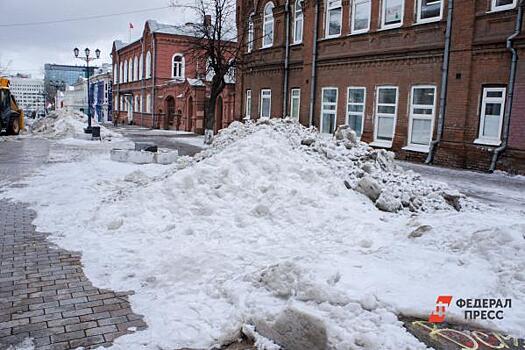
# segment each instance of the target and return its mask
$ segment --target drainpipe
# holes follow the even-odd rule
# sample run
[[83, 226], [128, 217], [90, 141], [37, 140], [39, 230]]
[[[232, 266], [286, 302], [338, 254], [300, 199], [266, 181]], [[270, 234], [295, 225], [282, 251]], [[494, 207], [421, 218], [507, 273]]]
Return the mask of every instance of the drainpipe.
[[[143, 107], [144, 102], [145, 82], [144, 70], [145, 54], [145, 43], [144, 36], [141, 37], [142, 47], [142, 60], [139, 59], [140, 68], [139, 77], [141, 77], [141, 81], [140, 102], [141, 124], [142, 128], [144, 125], [144, 105]], [[141, 63], [140, 61], [142, 61], [142, 65]]]
[[523, 8], [525, 4], [525, 0], [521, 0], [518, 6], [518, 11], [514, 33], [507, 38], [506, 46], [512, 55], [507, 96], [506, 97], [507, 102], [503, 122], [503, 134], [502, 143], [499, 147], [495, 148], [490, 165], [489, 172], [493, 172], [495, 170], [499, 156], [508, 146], [508, 140], [510, 125], [510, 120], [514, 95], [514, 90], [516, 71], [518, 56], [516, 49], [513, 46], [513, 40], [520, 34], [523, 18]]
[[290, 49], [289, 45], [290, 39], [289, 40], [290, 24], [290, 15], [289, 6], [290, 8], [289, 0], [286, 0], [285, 9], [285, 24], [286, 28], [285, 31], [285, 50], [284, 71], [284, 75], [283, 98], [283, 111], [282, 115], [283, 117], [287, 115], [288, 103], [288, 81], [289, 59], [289, 53]]
[[448, 0], [447, 7], [448, 5], [447, 19], [447, 23], [445, 35], [445, 44], [443, 61], [441, 82], [440, 97], [437, 132], [437, 138], [431, 142], [429, 152], [425, 164], [432, 164], [434, 159], [435, 153], [443, 135], [444, 127], [444, 120], [446, 111], [448, 83], [449, 65], [451, 41], [452, 25], [453, 16], [454, 0]]
[[312, 64], [311, 81], [311, 85], [309, 107], [309, 126], [313, 126], [314, 102], [315, 98], [316, 82], [316, 71], [317, 49], [318, 34], [319, 16], [319, 0], [315, 0], [314, 19], [313, 45], [312, 56]]

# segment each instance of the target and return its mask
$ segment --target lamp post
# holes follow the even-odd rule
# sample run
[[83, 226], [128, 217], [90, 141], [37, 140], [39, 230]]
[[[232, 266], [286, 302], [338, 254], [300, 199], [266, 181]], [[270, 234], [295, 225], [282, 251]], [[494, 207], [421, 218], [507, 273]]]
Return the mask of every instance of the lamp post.
[[85, 133], [92, 134], [91, 117], [91, 110], [89, 105], [90, 97], [89, 80], [90, 76], [89, 69], [89, 63], [94, 60], [100, 58], [101, 51], [98, 49], [95, 50], [96, 57], [90, 57], [90, 49], [88, 48], [84, 49], [85, 56], [79, 56], [80, 49], [76, 48], [75, 47], [74, 52], [75, 57], [82, 60], [86, 62], [86, 66], [87, 88], [87, 99], [88, 109], [87, 113], [88, 117], [88, 125], [86, 129], [84, 129]]

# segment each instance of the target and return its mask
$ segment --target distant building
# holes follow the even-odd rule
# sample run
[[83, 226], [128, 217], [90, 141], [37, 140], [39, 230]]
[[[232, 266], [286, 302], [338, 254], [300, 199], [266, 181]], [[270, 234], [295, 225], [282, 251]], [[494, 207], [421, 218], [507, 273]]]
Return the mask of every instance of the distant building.
[[18, 104], [27, 116], [31, 115], [32, 113], [45, 108], [44, 81], [41, 79], [33, 79], [20, 76], [22, 75], [18, 75], [10, 78], [10, 88]]
[[87, 81], [84, 77], [80, 77], [75, 84], [66, 87], [64, 92], [63, 103], [63, 107], [70, 111], [74, 111], [88, 114], [87, 113], [88, 104], [87, 99]]
[[[152, 20], [147, 20], [141, 38], [131, 43], [124, 43], [118, 40], [114, 42], [112, 51], [113, 65], [113, 93], [115, 117], [122, 122], [156, 128], [184, 130], [203, 134], [205, 123], [205, 108], [209, 98], [210, 84], [206, 72], [206, 60], [191, 52], [194, 47], [193, 42], [197, 39], [193, 36], [192, 25], [178, 26], [162, 24]], [[215, 121], [214, 130], [221, 129], [233, 121], [235, 98], [235, 85], [232, 77], [227, 83], [216, 104]], [[224, 43], [228, 45], [236, 45], [233, 43]]]
[[93, 76], [90, 79], [90, 104], [92, 116], [99, 123], [107, 123], [112, 121], [112, 72], [110, 64], [103, 64], [101, 68], [96, 69]]
[[[45, 64], [44, 69], [44, 81], [46, 94], [49, 104], [54, 102], [58, 90], [64, 91], [66, 87], [75, 85], [80, 77], [85, 78], [86, 76], [86, 66], [81, 66], [61, 65], [55, 64]], [[90, 75], [91, 77], [97, 67], [89, 67]]]

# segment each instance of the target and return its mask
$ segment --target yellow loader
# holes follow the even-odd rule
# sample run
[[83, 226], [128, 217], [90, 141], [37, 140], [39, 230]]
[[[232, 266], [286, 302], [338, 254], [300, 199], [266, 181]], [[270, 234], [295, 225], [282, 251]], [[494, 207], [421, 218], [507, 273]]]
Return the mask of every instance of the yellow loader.
[[19, 135], [20, 130], [24, 128], [24, 114], [22, 110], [18, 106], [14, 97], [11, 93], [9, 88], [10, 84], [9, 79], [0, 77], [0, 132], [4, 131], [11, 135]]

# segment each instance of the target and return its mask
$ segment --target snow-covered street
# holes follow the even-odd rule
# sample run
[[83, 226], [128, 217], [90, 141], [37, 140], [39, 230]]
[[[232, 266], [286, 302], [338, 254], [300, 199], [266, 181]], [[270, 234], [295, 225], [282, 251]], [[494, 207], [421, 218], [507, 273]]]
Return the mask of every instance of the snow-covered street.
[[[61, 248], [81, 252], [85, 274], [96, 287], [136, 293], [128, 298], [135, 313], [142, 314], [149, 328], [114, 339], [113, 349], [154, 349], [205, 348], [234, 341], [244, 326], [259, 330], [270, 329], [286, 310], [313, 318], [326, 330], [327, 349], [427, 349], [425, 345], [405, 329], [399, 315], [428, 319], [440, 294], [455, 297], [447, 313], [447, 320], [497, 330], [519, 337], [525, 337], [525, 211], [523, 204], [525, 180], [501, 174], [489, 175], [404, 164], [399, 168], [389, 152], [372, 150], [344, 129], [334, 138], [288, 121], [275, 120], [244, 124], [236, 122], [219, 133], [212, 146], [193, 157], [182, 156], [172, 165], [119, 163], [110, 160], [109, 149], [116, 147], [132, 147], [132, 141], [113, 130], [103, 129], [103, 142], [86, 140], [79, 125], [64, 116], [64, 124], [42, 125], [36, 132], [23, 138], [49, 141], [50, 153], [36, 174], [18, 181], [25, 186], [4, 186], [1, 197], [30, 204], [37, 214], [34, 224]], [[506, 309], [502, 320], [468, 321], [454, 301], [463, 298], [499, 298], [512, 300], [512, 308]], [[259, 349], [276, 349], [275, 344], [260, 340]]]

